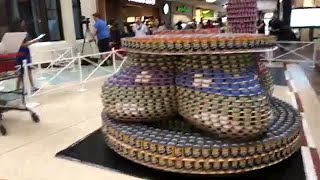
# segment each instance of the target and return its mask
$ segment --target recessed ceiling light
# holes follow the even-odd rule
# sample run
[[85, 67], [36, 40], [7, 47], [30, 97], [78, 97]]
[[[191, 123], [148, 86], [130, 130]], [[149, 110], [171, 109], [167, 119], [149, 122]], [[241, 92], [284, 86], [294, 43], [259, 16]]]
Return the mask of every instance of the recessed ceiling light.
[[213, 3], [217, 1], [215, 0], [206, 0], [206, 2], [211, 3]]

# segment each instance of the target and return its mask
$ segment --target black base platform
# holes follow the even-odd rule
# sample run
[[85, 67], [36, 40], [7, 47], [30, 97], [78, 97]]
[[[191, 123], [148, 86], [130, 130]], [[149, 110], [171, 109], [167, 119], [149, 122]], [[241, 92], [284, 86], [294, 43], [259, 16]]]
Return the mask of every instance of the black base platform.
[[66, 149], [58, 153], [56, 156], [72, 160], [80, 161], [80, 163], [84, 163], [95, 166], [108, 169], [136, 177], [148, 179], [166, 179], [170, 178], [196, 179], [206, 179], [214, 177], [215, 180], [241, 180], [245, 179], [256, 180], [306, 180], [302, 157], [300, 152], [295, 153], [293, 156], [281, 163], [264, 169], [238, 175], [230, 176], [190, 176], [159, 171], [136, 164], [120, 156], [108, 147], [105, 144], [103, 136], [100, 130], [98, 130]]

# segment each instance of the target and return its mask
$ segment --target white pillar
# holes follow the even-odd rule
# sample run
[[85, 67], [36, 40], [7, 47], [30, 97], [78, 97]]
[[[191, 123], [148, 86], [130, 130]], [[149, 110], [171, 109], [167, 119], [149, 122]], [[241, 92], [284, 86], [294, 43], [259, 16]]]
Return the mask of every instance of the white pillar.
[[70, 46], [74, 46], [76, 43], [76, 35], [75, 31], [74, 20], [72, 4], [72, 0], [62, 0], [64, 1], [60, 1], [61, 5], [61, 15], [62, 19], [64, 36], [65, 40]]

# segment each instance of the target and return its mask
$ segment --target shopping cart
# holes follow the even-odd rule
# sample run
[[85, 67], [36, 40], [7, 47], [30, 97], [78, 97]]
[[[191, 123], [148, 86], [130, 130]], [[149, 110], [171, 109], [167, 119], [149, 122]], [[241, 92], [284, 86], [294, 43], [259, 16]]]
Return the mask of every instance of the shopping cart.
[[[10, 54], [0, 54], [0, 82], [6, 80], [15, 79], [21, 76], [22, 82], [22, 88], [21, 90], [9, 91], [0, 91], [0, 131], [2, 135], [6, 135], [7, 131], [5, 127], [3, 126], [2, 121], [3, 113], [9, 111], [25, 111], [30, 112], [31, 117], [34, 122], [38, 123], [40, 120], [37, 114], [26, 106], [26, 101], [25, 97], [26, 93], [25, 94], [24, 77], [23, 73], [24, 71], [24, 67], [20, 64], [16, 65], [16, 59], [17, 57], [22, 55], [23, 54], [14, 53]], [[19, 100], [17, 99], [21, 99], [22, 103], [20, 103], [17, 105], [10, 105], [9, 101]]]

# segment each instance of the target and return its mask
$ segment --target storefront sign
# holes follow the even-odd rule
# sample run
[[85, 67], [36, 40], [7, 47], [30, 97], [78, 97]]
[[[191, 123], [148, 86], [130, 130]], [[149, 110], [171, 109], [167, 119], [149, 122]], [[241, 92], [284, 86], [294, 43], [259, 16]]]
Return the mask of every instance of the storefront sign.
[[192, 8], [191, 8], [184, 6], [177, 6], [176, 11], [182, 13], [191, 13], [192, 12]]
[[156, 4], [156, 0], [127, 0], [130, 2], [140, 3], [142, 4], [155, 5]]

